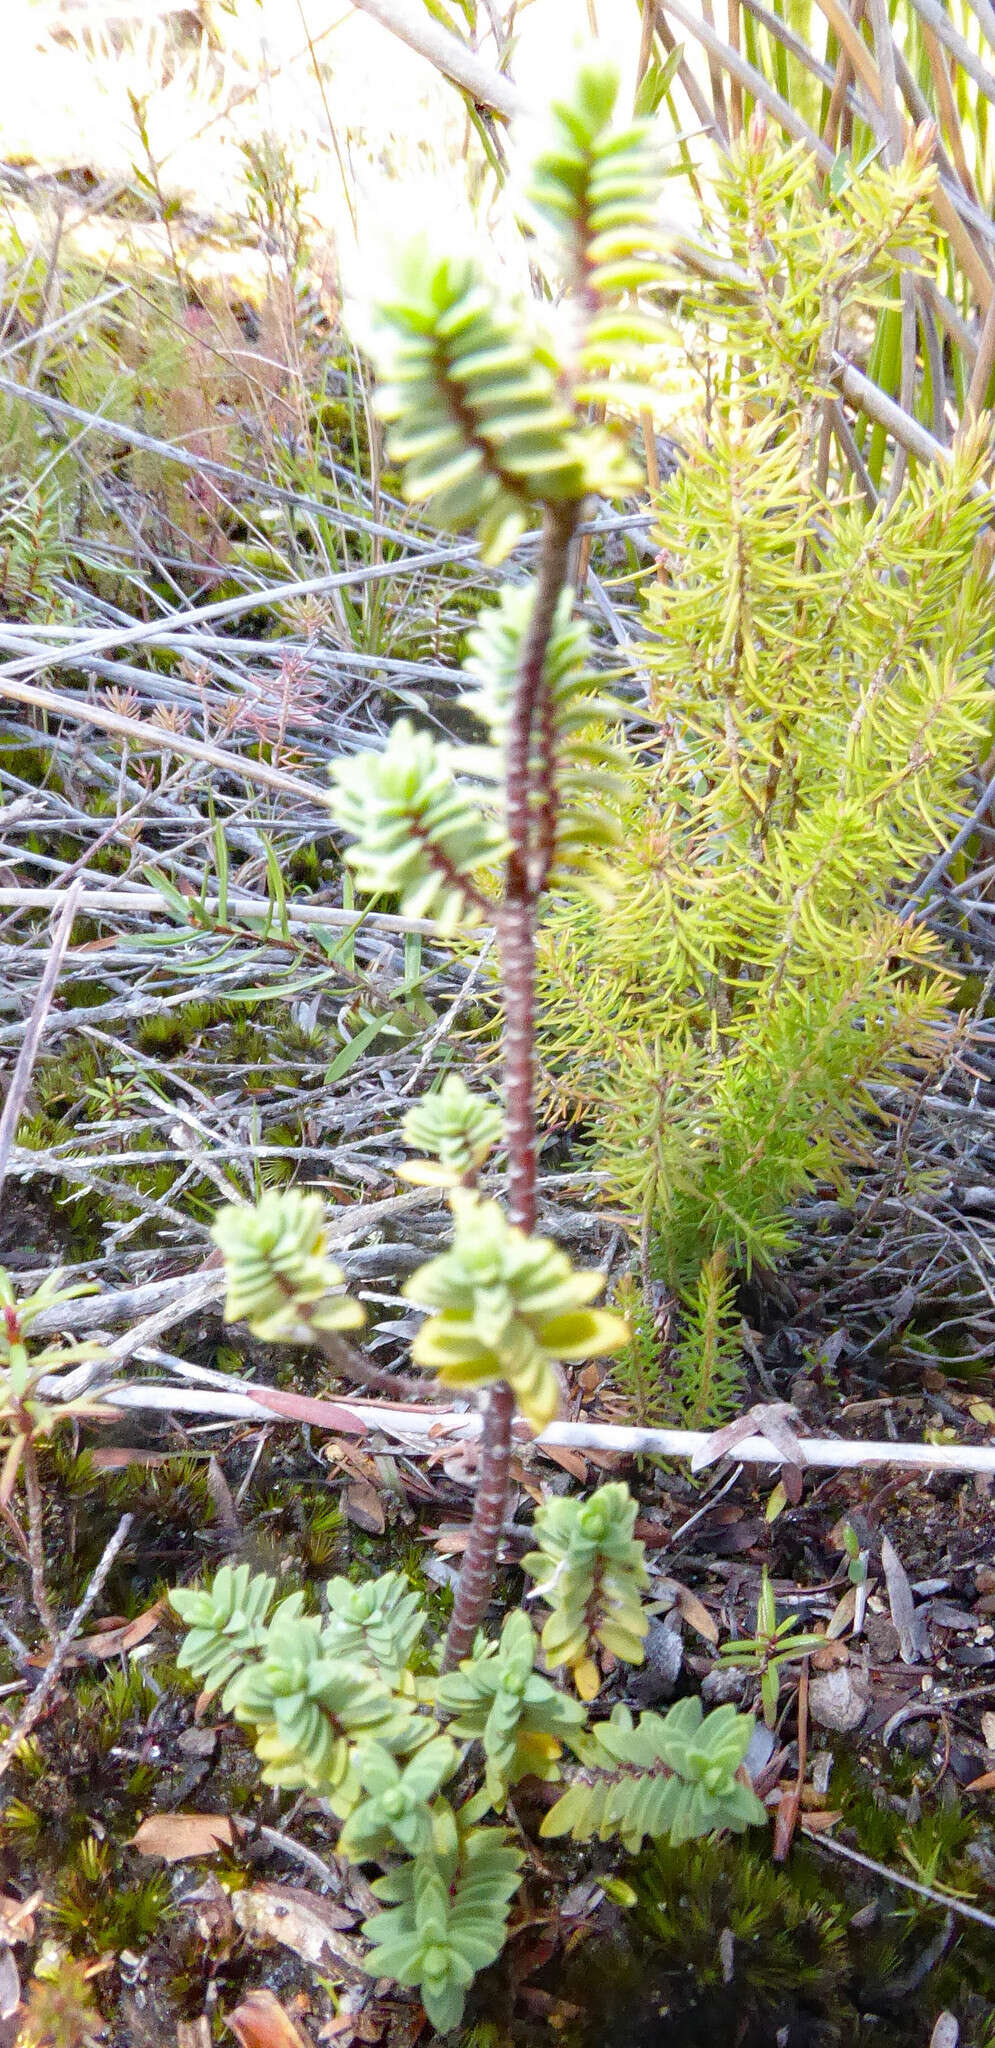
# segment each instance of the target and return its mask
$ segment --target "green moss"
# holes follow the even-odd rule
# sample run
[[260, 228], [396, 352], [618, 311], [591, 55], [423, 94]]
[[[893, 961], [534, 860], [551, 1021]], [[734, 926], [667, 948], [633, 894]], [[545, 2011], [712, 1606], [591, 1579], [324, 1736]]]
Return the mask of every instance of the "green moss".
[[188, 1002], [168, 1012], [161, 1012], [140, 1020], [136, 1033], [137, 1044], [142, 1052], [170, 1055], [186, 1050], [194, 1038], [217, 1021], [220, 1014], [218, 1005], [202, 1000]]
[[633, 1879], [638, 1896], [638, 1922], [675, 1962], [693, 1974], [696, 1984], [707, 1988], [723, 1982], [723, 1962], [717, 1946], [717, 1933], [728, 1927], [733, 1939], [743, 1984], [771, 1999], [795, 1986], [833, 2003], [850, 1971], [845, 1932], [850, 1914], [847, 1905], [830, 1897], [818, 1871], [800, 1860], [788, 1874], [770, 1861], [769, 1846], [737, 1843], [693, 1843], [678, 1849], [657, 1842], [640, 1861]]
[[133, 1874], [125, 1868], [123, 1855], [106, 1840], [89, 1833], [61, 1874], [53, 1906], [54, 1917], [76, 1949], [93, 1956], [145, 1944], [174, 1910], [168, 1874], [158, 1871], [135, 1882]]

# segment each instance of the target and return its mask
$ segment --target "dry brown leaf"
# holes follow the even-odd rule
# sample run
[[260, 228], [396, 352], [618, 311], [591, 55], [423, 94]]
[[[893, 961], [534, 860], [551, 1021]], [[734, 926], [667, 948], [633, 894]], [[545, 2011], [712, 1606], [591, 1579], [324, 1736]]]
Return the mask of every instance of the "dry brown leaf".
[[890, 1539], [885, 1534], [881, 1541], [881, 1556], [892, 1622], [898, 1632], [901, 1661], [909, 1666], [932, 1658], [924, 1609], [916, 1608], [908, 1575]]
[[564, 1447], [541, 1445], [543, 1455], [552, 1462], [568, 1472], [572, 1477], [582, 1484], [586, 1482], [588, 1470], [587, 1459], [579, 1453]]
[[701, 1636], [712, 1645], [718, 1643], [719, 1631], [716, 1622], [703, 1603], [691, 1590], [675, 1582], [675, 1600], [682, 1618]]
[[816, 1835], [825, 1832], [840, 1821], [843, 1817], [843, 1811], [820, 1810], [801, 1813], [799, 1824], [801, 1832]]
[[820, 1648], [812, 1654], [811, 1662], [814, 1669], [822, 1671], [832, 1670], [838, 1666], [849, 1662], [850, 1652], [848, 1644], [842, 1640], [826, 1639]]
[[791, 1420], [797, 1419], [797, 1412], [789, 1402], [756, 1403], [742, 1415], [710, 1434], [705, 1444], [691, 1458], [691, 1472], [703, 1469], [723, 1456], [734, 1455], [738, 1445], [752, 1435], [762, 1435], [779, 1454], [785, 1464], [800, 1468], [805, 1464], [804, 1446], [790, 1426]]
[[242, 1528], [235, 1502], [222, 1469], [216, 1457], [211, 1454], [207, 1464], [207, 1487], [221, 1529], [235, 1544], [242, 1538]]
[[[366, 1435], [370, 1427], [367, 1420], [335, 1402], [253, 1384], [252, 1397], [262, 1406], [283, 1418], [354, 1435]], [[404, 1404], [384, 1404], [385, 1413], [404, 1413]]]
[[168, 1863], [191, 1859], [213, 1853], [220, 1848], [232, 1848], [235, 1838], [233, 1823], [227, 1816], [185, 1812], [174, 1812], [148, 1816], [139, 1826], [129, 1844], [142, 1855], [158, 1857]]
[[782, 1863], [787, 1859], [799, 1817], [800, 1795], [796, 1788], [784, 1791], [775, 1811], [771, 1853], [774, 1863]]
[[389, 2048], [413, 2048], [425, 2033], [428, 2025], [422, 2008], [418, 2005], [400, 2007], [395, 2003], [389, 2009], [389, 2018], [383, 2005], [374, 2001], [372, 2005], [353, 2013], [343, 2012], [328, 2021], [318, 2030], [318, 2042], [339, 2042], [342, 2048], [356, 2048], [356, 2044], [382, 2044], [389, 2041]]
[[129, 1446], [110, 1446], [89, 1451], [89, 1460], [96, 1471], [116, 1471], [133, 1467], [154, 1468], [174, 1463], [178, 1454], [174, 1452], [164, 1452]]
[[[340, 2041], [342, 2048], [353, 2048], [353, 2044], [380, 2043], [385, 2039], [385, 2023], [375, 2009], [367, 2012], [338, 2014], [318, 2030], [318, 2042]], [[396, 2042], [398, 2048], [405, 2039], [414, 2040], [424, 2029], [425, 2022], [415, 2016], [416, 2030], [414, 2034], [402, 2034], [392, 2015], [389, 2036], [392, 2046]], [[403, 2018], [408, 2019], [408, 2012], [404, 2011]]]
[[332, 1968], [356, 1981], [367, 1981], [356, 1946], [341, 1930], [355, 1925], [356, 1916], [305, 1888], [277, 1885], [256, 1885], [233, 1894], [231, 1902], [234, 1918], [245, 1935], [254, 1941], [271, 1940], [291, 1949], [306, 1963]]
[[151, 1634], [168, 1608], [168, 1600], [164, 1597], [138, 1616], [112, 1627], [105, 1626], [88, 1636], [77, 1639], [72, 1646], [71, 1657], [98, 1661], [130, 1652]]
[[0, 1892], [0, 1941], [12, 1946], [20, 1942], [33, 1941], [35, 1933], [35, 1915], [44, 1902], [44, 1893], [39, 1888], [24, 1901]]
[[5, 1944], [0, 1944], [0, 2018], [9, 2019], [19, 2011], [21, 2000], [21, 1992], [19, 1970], [11, 1949]]
[[990, 1791], [995, 1789], [995, 1771], [987, 1771], [975, 1779], [969, 1782], [964, 1789], [969, 1792], [975, 1792]]
[[382, 1500], [375, 1487], [366, 1479], [356, 1479], [345, 1488], [342, 1498], [347, 1518], [365, 1532], [379, 1535], [384, 1533], [386, 1526], [386, 1518]]
[[296, 2026], [269, 1989], [259, 1989], [248, 1993], [227, 2017], [226, 2023], [243, 2048], [311, 2048], [310, 2039]]
[[856, 1608], [857, 1588], [851, 1584], [842, 1595], [831, 1617], [826, 1630], [827, 1640], [834, 1640], [842, 1636], [845, 1630], [851, 1627], [855, 1618]]

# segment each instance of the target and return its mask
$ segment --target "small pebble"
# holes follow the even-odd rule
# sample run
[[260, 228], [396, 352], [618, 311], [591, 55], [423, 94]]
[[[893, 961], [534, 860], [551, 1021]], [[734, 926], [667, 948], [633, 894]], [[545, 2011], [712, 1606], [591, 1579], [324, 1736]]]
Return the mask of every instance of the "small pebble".
[[645, 1663], [634, 1674], [627, 1689], [633, 1701], [644, 1707], [672, 1699], [683, 1662], [683, 1642], [678, 1630], [657, 1619], [652, 1619], [645, 1642]]
[[739, 1699], [750, 1675], [743, 1668], [734, 1666], [716, 1666], [707, 1673], [702, 1682], [701, 1697], [707, 1704], [722, 1704]]
[[815, 1725], [840, 1733], [852, 1732], [860, 1727], [868, 1712], [871, 1696], [869, 1685], [862, 1672], [851, 1665], [845, 1665], [828, 1672], [815, 1674], [809, 1683], [809, 1713]]

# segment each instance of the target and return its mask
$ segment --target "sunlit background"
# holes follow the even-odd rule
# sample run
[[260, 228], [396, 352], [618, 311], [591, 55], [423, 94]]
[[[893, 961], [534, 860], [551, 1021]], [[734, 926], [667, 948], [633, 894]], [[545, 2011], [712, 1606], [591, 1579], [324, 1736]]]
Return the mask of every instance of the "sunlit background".
[[[500, 236], [500, 223], [492, 221], [494, 184], [458, 93], [386, 30], [343, 0], [207, 0], [186, 9], [149, 0], [6, 0], [0, 75], [0, 156], [10, 169], [3, 197], [10, 222], [33, 234], [59, 220], [63, 237], [97, 258], [120, 260], [126, 240], [138, 255], [170, 257], [169, 227], [176, 255], [190, 271], [230, 264], [232, 225], [254, 214], [254, 168], [261, 152], [276, 156], [298, 187], [328, 270], [353, 271], [378, 221], [416, 220], [438, 211], [441, 179], [454, 215], [473, 209]], [[512, 70], [520, 90], [541, 99], [593, 27], [629, 73], [635, 68], [639, 27], [638, 7], [604, 0], [523, 0], [513, 18]], [[243, 284], [261, 273], [262, 254], [248, 235], [239, 260]], [[122, 220], [122, 187], [150, 203]], [[479, 45], [482, 58], [497, 64], [495, 37], [489, 31]], [[500, 31], [509, 8], [478, 9]], [[39, 199], [44, 193], [50, 219], [39, 219]]]

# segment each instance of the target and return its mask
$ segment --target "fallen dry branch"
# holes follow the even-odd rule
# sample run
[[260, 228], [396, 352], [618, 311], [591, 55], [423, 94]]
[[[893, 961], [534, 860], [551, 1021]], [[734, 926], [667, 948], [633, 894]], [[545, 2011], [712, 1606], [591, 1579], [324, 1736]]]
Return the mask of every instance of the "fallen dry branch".
[[[190, 1378], [211, 1380], [210, 1388], [139, 1383], [101, 1388], [101, 1399], [108, 1407], [271, 1421], [277, 1416], [361, 1436], [378, 1429], [403, 1443], [407, 1451], [434, 1449], [442, 1439], [472, 1439], [481, 1432], [480, 1413], [345, 1398], [326, 1401], [259, 1387], [190, 1366]], [[926, 1472], [944, 1471], [995, 1475], [995, 1445], [958, 1445], [811, 1437], [793, 1438], [797, 1460], [806, 1467], [850, 1469], [887, 1465]], [[539, 1450], [569, 1448], [629, 1457], [646, 1455], [689, 1460], [697, 1470], [725, 1451], [720, 1432], [559, 1421], [533, 1439], [522, 1425], [519, 1439]], [[782, 1448], [761, 1433], [739, 1439], [730, 1454], [737, 1463], [780, 1467], [786, 1462]]]
[[44, 1711], [81, 1628], [102, 1590], [113, 1565], [131, 1529], [135, 1517], [125, 1513], [104, 1550], [84, 1595], [52, 1647], [51, 1655], [38, 1683], [26, 1702], [20, 1716], [0, 1746], [0, 1777], [5, 1773], [21, 1745]]

